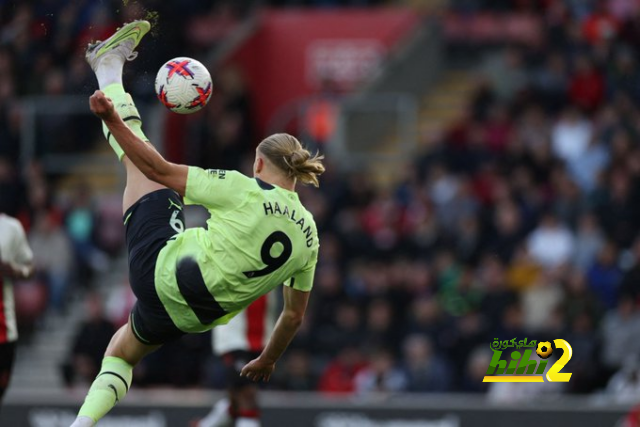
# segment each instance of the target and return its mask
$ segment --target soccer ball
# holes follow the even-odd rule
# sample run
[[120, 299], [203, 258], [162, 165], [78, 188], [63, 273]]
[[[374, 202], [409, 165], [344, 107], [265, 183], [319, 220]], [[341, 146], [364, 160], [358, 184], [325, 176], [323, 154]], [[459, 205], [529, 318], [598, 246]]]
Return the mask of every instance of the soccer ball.
[[187, 57], [178, 57], [168, 61], [159, 69], [155, 81], [155, 89], [158, 98], [163, 105], [173, 112], [180, 114], [188, 114], [193, 113], [203, 108], [208, 102], [212, 93], [212, 82], [210, 74], [204, 65], [198, 61]]
[[536, 353], [537, 355], [543, 359], [546, 359], [551, 356], [553, 350], [550, 342], [539, 342], [537, 346]]

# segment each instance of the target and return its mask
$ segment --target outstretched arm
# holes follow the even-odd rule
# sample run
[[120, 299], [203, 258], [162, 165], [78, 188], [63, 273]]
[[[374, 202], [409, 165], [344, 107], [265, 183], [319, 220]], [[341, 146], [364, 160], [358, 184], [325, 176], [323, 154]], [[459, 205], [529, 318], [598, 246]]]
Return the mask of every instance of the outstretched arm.
[[111, 133], [130, 160], [147, 178], [175, 190], [181, 195], [185, 194], [188, 172], [188, 166], [174, 164], [165, 160], [152, 145], [143, 141], [135, 135], [118, 115], [111, 100], [105, 96], [103, 92], [98, 90], [90, 98], [90, 107], [92, 112], [101, 118]]
[[310, 293], [299, 291], [284, 285], [283, 289], [284, 301], [284, 308], [277, 322], [273, 333], [266, 347], [258, 358], [248, 363], [241, 371], [241, 376], [245, 376], [254, 381], [258, 381], [262, 379], [268, 381], [275, 367], [275, 364], [282, 355], [294, 337], [302, 322], [307, 305]]

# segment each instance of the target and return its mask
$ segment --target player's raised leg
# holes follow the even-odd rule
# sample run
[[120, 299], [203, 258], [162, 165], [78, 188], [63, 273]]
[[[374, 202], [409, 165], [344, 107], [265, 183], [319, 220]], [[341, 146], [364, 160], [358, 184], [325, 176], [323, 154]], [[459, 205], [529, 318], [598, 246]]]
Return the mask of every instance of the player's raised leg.
[[[72, 427], [91, 427], [114, 407], [116, 403], [125, 397], [131, 384], [133, 367], [147, 354], [159, 347], [143, 344], [134, 336], [129, 322], [114, 335], [105, 353], [100, 372], [91, 386], [86, 398]], [[114, 102], [117, 112], [137, 136], [144, 141], [148, 141], [141, 128], [141, 118], [130, 95], [124, 91], [122, 84], [122, 72], [125, 61], [134, 59], [137, 55], [133, 50], [151, 27], [147, 21], [137, 21], [125, 25], [107, 40], [89, 46], [86, 56], [87, 60], [96, 74], [100, 87]], [[123, 199], [123, 207], [124, 211], [144, 195], [165, 187], [149, 180], [127, 159], [117, 142], [103, 125], [105, 136], [118, 156], [125, 164], [127, 172], [127, 185]]]
[[[150, 24], [146, 21], [134, 21], [124, 26], [106, 40], [89, 45], [86, 54], [87, 61], [95, 73], [101, 90], [113, 101], [116, 111], [133, 132], [141, 139], [148, 142], [148, 139], [142, 130], [142, 121], [138, 111], [130, 95], [125, 92], [122, 82], [122, 73], [125, 62], [136, 58], [138, 54], [134, 50], [150, 28]], [[123, 150], [103, 123], [103, 131], [107, 140], [120, 160], [124, 163], [127, 173], [127, 182], [123, 197], [123, 212], [146, 194], [166, 187], [152, 181], [147, 178], [127, 159]]]

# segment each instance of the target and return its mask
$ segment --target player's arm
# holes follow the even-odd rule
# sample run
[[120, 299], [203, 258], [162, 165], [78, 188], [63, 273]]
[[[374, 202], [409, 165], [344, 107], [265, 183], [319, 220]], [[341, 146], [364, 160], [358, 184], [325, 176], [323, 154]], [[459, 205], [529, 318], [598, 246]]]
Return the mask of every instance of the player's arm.
[[275, 364], [282, 355], [294, 337], [302, 322], [308, 302], [310, 292], [296, 290], [288, 286], [283, 286], [284, 304], [284, 308], [277, 322], [272, 335], [267, 345], [259, 357], [248, 363], [241, 371], [241, 376], [245, 376], [253, 381], [257, 381], [261, 380], [268, 381], [275, 367]]
[[111, 133], [130, 160], [147, 178], [174, 190], [184, 196], [187, 182], [188, 166], [175, 164], [165, 160], [152, 145], [143, 141], [135, 135], [118, 115], [111, 100], [98, 90], [90, 98], [90, 107], [92, 112], [101, 118]]

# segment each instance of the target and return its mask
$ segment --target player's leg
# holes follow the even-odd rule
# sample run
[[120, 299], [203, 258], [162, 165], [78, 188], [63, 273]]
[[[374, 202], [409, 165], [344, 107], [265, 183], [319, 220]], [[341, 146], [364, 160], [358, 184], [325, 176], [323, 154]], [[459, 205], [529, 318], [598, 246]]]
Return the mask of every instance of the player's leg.
[[210, 413], [193, 426], [198, 427], [228, 427], [233, 426], [256, 427], [260, 426], [259, 418], [260, 414], [257, 399], [258, 386], [252, 381], [240, 375], [241, 368], [260, 354], [241, 350], [236, 350], [224, 353], [222, 357], [226, 370], [226, 380], [228, 388], [228, 398], [218, 401]]
[[150, 180], [125, 156], [123, 160], [127, 173], [126, 186], [123, 195], [123, 213], [125, 213], [135, 202], [139, 200], [145, 195], [154, 191], [167, 188], [167, 187]]
[[6, 343], [0, 344], [0, 402], [1, 402], [7, 389], [10, 382], [11, 375], [15, 357], [16, 345], [12, 342], [10, 343]]
[[[122, 84], [122, 73], [125, 62], [135, 59], [138, 53], [133, 51], [142, 38], [148, 31], [150, 27], [149, 23], [145, 21], [135, 21], [124, 26], [108, 39], [89, 46], [86, 53], [86, 58], [95, 73], [100, 89], [113, 101], [116, 111], [129, 127], [139, 138], [148, 143], [148, 139], [142, 130], [142, 121], [139, 113], [130, 95], [126, 93]], [[165, 187], [146, 178], [126, 157], [124, 152], [103, 123], [103, 131], [107, 140], [120, 160], [125, 164], [127, 175], [127, 181], [123, 199], [123, 213], [144, 195]]]
[[233, 423], [231, 403], [229, 398], [224, 398], [215, 403], [211, 411], [203, 418], [200, 421], [192, 423], [193, 427], [232, 427]]
[[257, 395], [258, 387], [254, 384], [243, 384], [242, 386], [236, 387], [232, 387], [229, 391], [229, 398], [222, 399], [215, 404], [211, 412], [197, 423], [195, 426], [200, 427], [229, 427], [233, 426], [248, 427], [260, 427], [259, 414], [260, 416], [257, 400]]
[[254, 384], [247, 384], [233, 391], [233, 405], [235, 409], [236, 421], [235, 427], [261, 427], [260, 414], [257, 399], [258, 386]]

